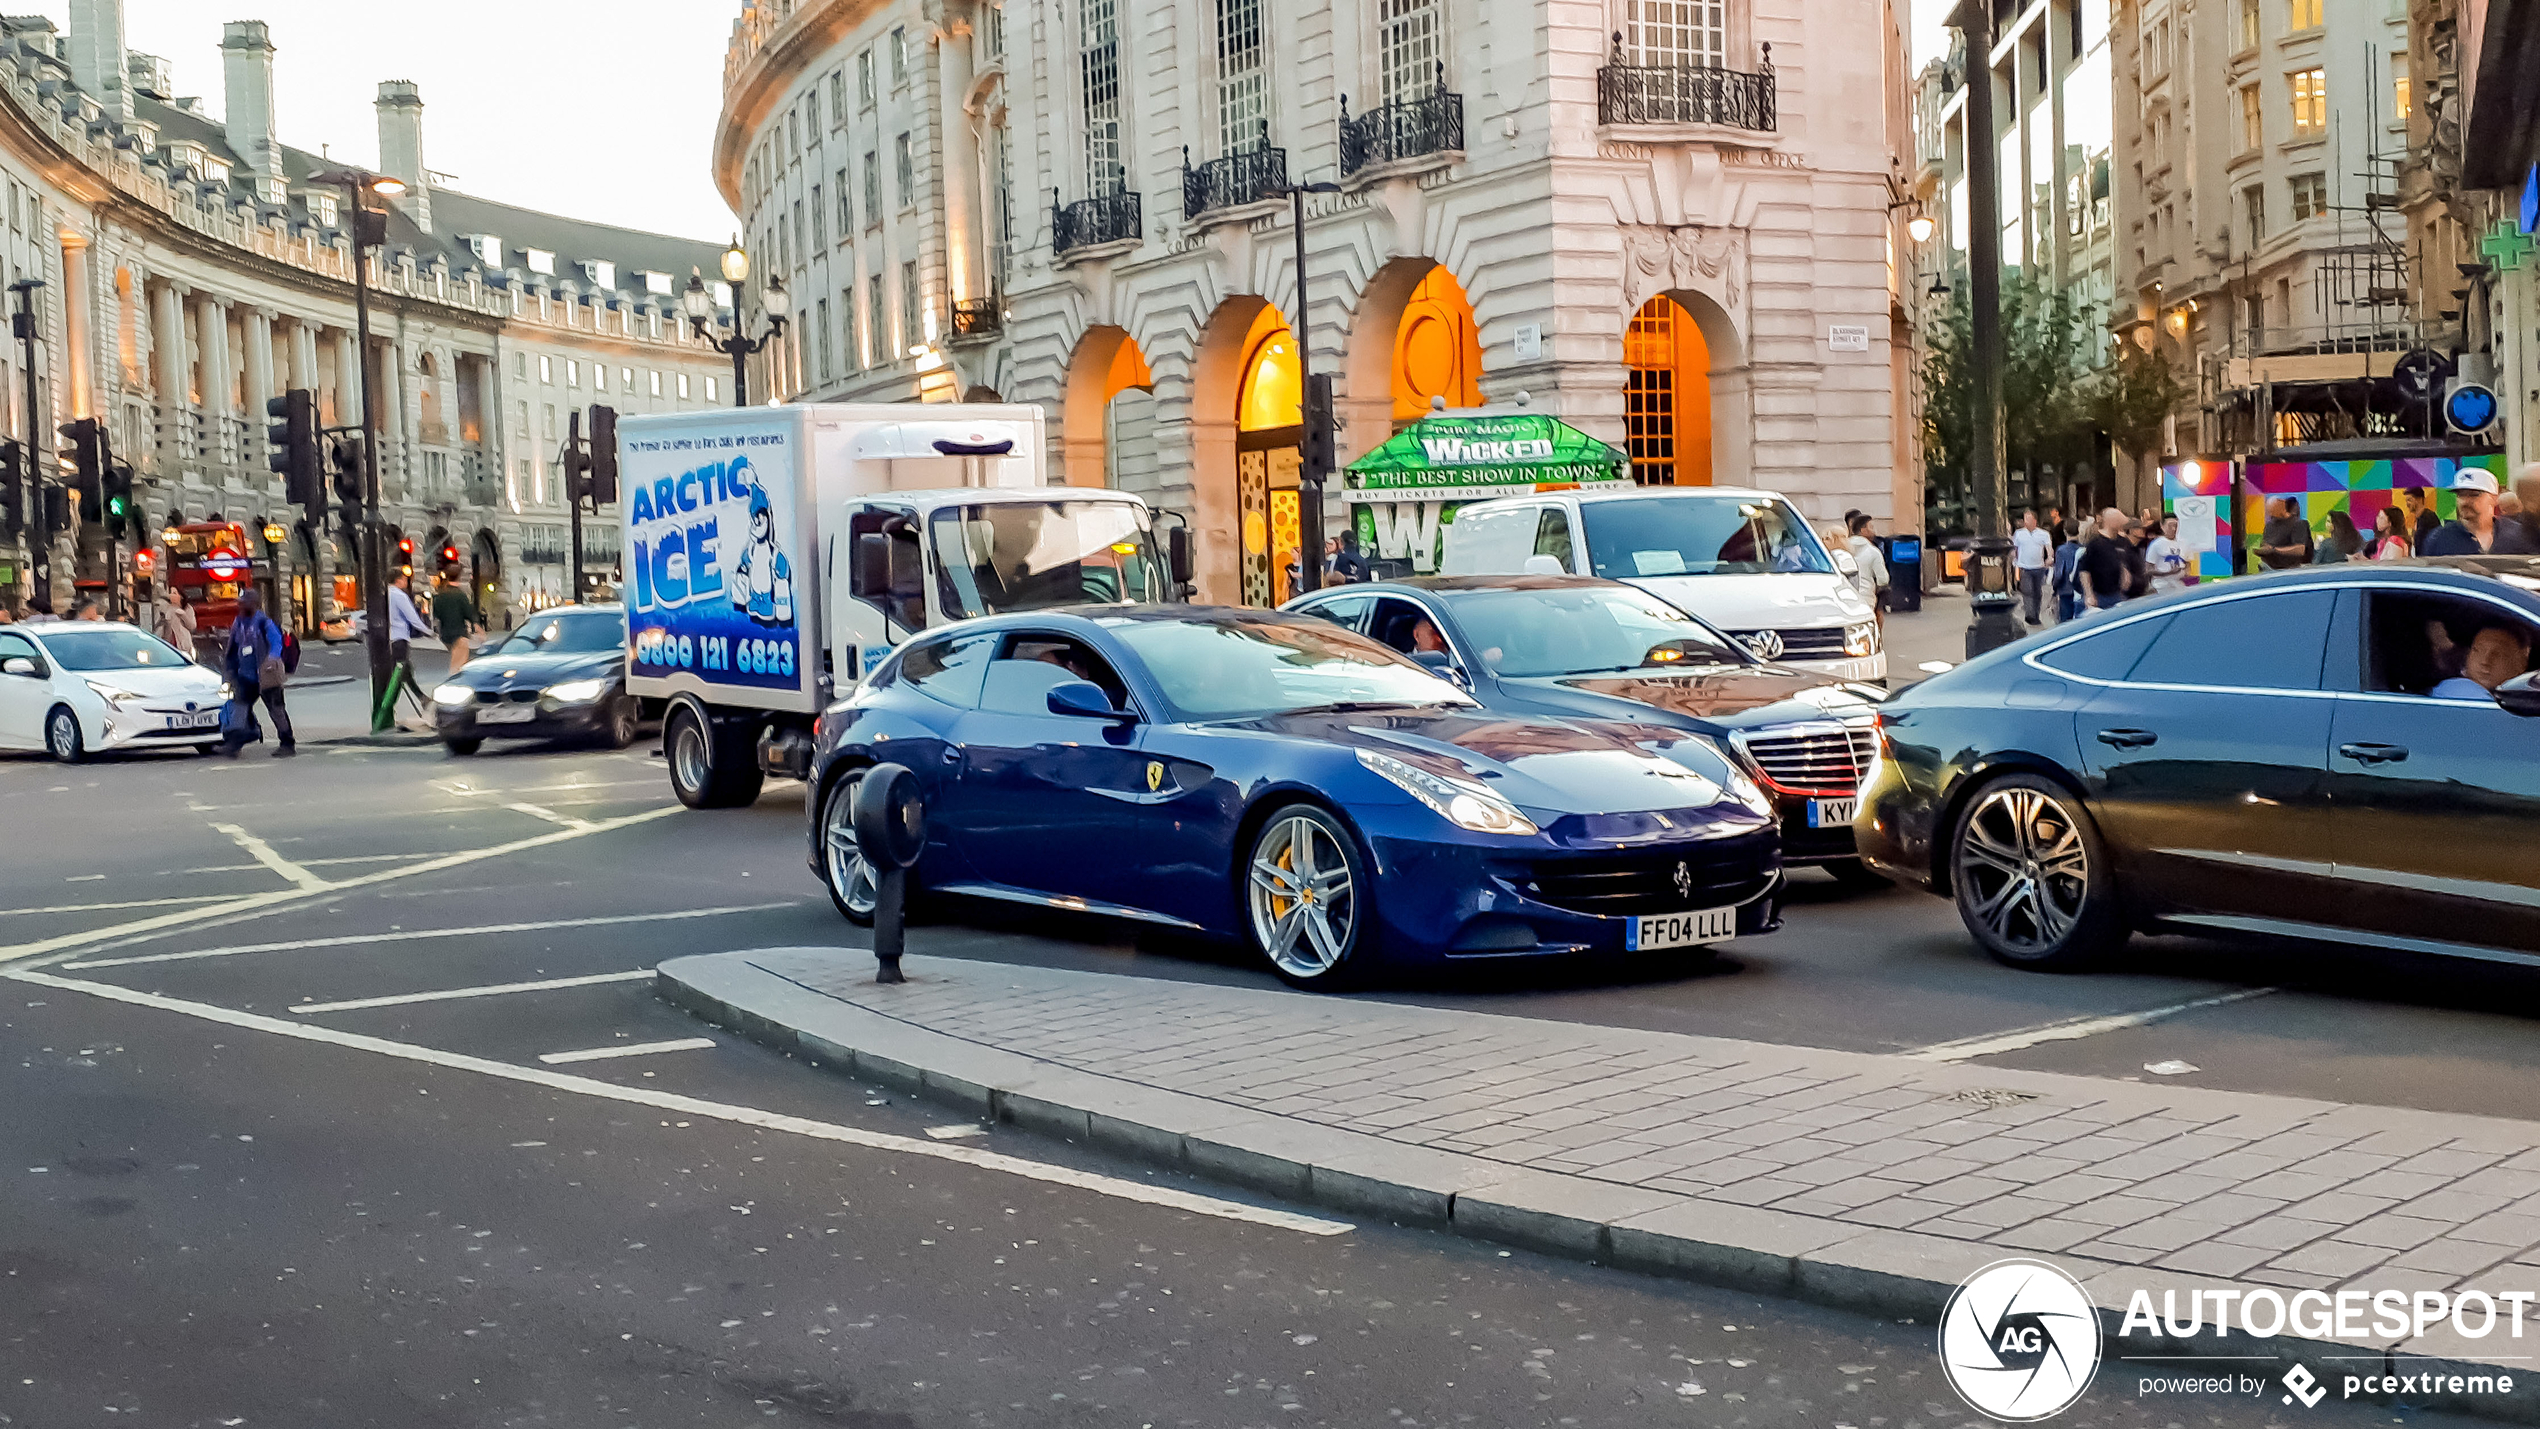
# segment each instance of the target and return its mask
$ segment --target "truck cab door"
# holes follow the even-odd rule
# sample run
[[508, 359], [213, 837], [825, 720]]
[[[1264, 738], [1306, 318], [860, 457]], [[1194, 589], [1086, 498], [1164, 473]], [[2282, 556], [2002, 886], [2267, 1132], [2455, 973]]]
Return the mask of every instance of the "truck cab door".
[[[922, 578], [924, 547], [916, 513], [908, 507], [862, 503], [849, 504], [846, 518], [825, 555], [831, 606], [829, 632], [837, 686], [843, 690], [870, 673], [895, 646], [930, 625]], [[867, 537], [883, 538], [884, 559], [876, 561]]]

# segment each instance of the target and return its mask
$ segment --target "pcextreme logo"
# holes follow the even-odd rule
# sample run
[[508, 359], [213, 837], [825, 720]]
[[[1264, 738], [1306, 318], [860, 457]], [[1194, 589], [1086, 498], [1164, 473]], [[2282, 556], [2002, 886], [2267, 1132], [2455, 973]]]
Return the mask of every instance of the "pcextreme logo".
[[1941, 1321], [1938, 1347], [1946, 1379], [1971, 1408], [2000, 1421], [2022, 1423], [2048, 1419], [2069, 1407], [2088, 1389], [2101, 1361], [2101, 1335], [2095, 1307], [2080, 1283], [2043, 1261], [2015, 1258], [1989, 1263], [1964, 1280], [1950, 1298]]

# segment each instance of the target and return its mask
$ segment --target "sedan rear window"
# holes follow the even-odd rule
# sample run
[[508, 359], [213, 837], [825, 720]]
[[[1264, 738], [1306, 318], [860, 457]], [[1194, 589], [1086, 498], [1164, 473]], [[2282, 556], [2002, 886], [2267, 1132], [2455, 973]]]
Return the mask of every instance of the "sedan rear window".
[[2318, 690], [2328, 629], [2335, 602], [2333, 590], [2313, 590], [2209, 601], [2178, 610], [2130, 673], [2131, 683], [2262, 690]]

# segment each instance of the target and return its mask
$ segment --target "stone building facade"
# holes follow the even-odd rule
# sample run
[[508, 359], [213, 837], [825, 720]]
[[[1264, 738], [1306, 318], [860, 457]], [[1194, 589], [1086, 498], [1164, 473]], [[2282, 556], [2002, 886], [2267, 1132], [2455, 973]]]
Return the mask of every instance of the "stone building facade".
[[[1775, 487], [1827, 523], [1851, 507], [1917, 530], [1921, 505], [1910, 452], [1901, 185], [1909, 122], [1900, 9], [1882, 0], [1221, 0], [1169, 5], [1143, 0], [754, 0], [735, 29], [715, 171], [758, 250], [795, 245], [781, 268], [806, 282], [774, 378], [789, 397], [1029, 400], [1049, 410], [1057, 479], [1136, 490], [1192, 521], [1204, 598], [1266, 602], [1283, 593], [1282, 553], [1294, 549], [1301, 370], [1334, 376], [1344, 462], [1431, 408], [1530, 403], [1631, 450], [1643, 481]], [[1305, 341], [1300, 349], [1291, 184], [1322, 186], [1304, 202]], [[886, 195], [877, 225], [864, 175], [877, 165]]]
[[[258, 580], [305, 627], [335, 613], [351, 563], [326, 522], [305, 523], [268, 468], [265, 401], [292, 386], [314, 389], [322, 424], [357, 424], [362, 355], [355, 340], [350, 223], [340, 187], [317, 180], [330, 161], [282, 143], [273, 128], [272, 36], [260, 21], [226, 25], [221, 117], [169, 91], [164, 61], [125, 51], [120, 0], [74, 0], [68, 36], [41, 19], [9, 18], [0, 34], [0, 173], [8, 279], [37, 279], [36, 412], [29, 418], [20, 343], [0, 351], [7, 433], [50, 459], [61, 423], [94, 416], [137, 476], [137, 502], [151, 532], [212, 516], [248, 524]], [[381, 169], [409, 183], [373, 260], [371, 374], [380, 409], [383, 516], [415, 546], [417, 575], [432, 574], [446, 545], [498, 624], [520, 609], [567, 600], [567, 511], [556, 462], [573, 413], [599, 402], [637, 413], [728, 401], [729, 362], [686, 332], [678, 295], [695, 269], [714, 275], [718, 246], [572, 221], [459, 192], [424, 166], [421, 95], [404, 81], [379, 85]], [[56, 542], [50, 592], [33, 591], [28, 536], [0, 544], [0, 598], [18, 607], [41, 595], [58, 608], [125, 578], [91, 512]], [[590, 519], [589, 570], [603, 578], [614, 562], [614, 514]]]

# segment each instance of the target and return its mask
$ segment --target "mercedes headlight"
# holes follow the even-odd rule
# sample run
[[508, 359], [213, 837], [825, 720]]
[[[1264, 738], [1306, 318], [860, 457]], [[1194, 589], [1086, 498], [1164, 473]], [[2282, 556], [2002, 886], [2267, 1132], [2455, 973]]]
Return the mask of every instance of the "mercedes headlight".
[[1361, 748], [1357, 752], [1360, 763], [1454, 824], [1470, 831], [1524, 836], [1538, 832], [1537, 826], [1509, 801], [1485, 787], [1431, 773], [1392, 756]]
[[1878, 653], [1880, 646], [1879, 627], [1875, 621], [1847, 625], [1844, 632], [1844, 649], [1847, 656], [1864, 657]]
[[100, 680], [90, 679], [86, 681], [90, 688], [111, 705], [119, 706], [140, 701], [144, 696]]
[[552, 685], [544, 691], [547, 696], [561, 703], [583, 703], [599, 698], [606, 688], [607, 680], [599, 678], [591, 678]]
[[437, 704], [454, 707], [467, 705], [475, 700], [477, 694], [472, 688], [456, 683], [447, 683], [435, 688], [433, 698]]

